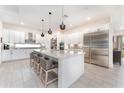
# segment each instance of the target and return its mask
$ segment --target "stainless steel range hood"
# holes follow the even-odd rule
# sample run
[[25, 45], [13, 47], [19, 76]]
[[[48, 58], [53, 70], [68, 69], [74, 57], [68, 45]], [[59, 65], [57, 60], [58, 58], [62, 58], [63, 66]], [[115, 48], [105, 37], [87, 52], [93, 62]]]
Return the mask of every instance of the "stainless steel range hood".
[[32, 44], [36, 43], [36, 41], [35, 34], [29, 32], [25, 34], [27, 35], [26, 36], [25, 43]]

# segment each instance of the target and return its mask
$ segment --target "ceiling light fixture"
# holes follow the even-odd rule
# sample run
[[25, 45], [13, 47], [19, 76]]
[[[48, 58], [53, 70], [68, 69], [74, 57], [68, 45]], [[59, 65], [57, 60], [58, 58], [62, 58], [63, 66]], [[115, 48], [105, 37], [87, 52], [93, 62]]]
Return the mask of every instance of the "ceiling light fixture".
[[72, 24], [70, 24], [70, 27], [72, 27]]
[[22, 25], [24, 25], [24, 22], [22, 21], [19, 23]]
[[88, 17], [87, 19], [90, 20], [92, 18]]
[[44, 37], [45, 36], [43, 32], [45, 30], [43, 28], [44, 24], [43, 26], [44, 19], [40, 20], [42, 21], [42, 32], [41, 37]]
[[49, 13], [49, 27], [48, 34], [52, 34], [51, 23], [51, 17], [52, 13], [50, 11]]
[[63, 21], [64, 21], [64, 17], [63, 13], [64, 9], [64, 5], [62, 8], [62, 23], [60, 24], [60, 28], [61, 30], [65, 30], [66, 26]]

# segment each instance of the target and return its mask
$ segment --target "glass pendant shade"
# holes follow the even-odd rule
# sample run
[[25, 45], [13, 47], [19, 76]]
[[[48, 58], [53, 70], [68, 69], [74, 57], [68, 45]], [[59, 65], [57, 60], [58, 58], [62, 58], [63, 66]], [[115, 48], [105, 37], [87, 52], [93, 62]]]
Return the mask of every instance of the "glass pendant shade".
[[48, 33], [48, 34], [52, 34], [52, 32], [51, 28], [49, 28]]
[[44, 37], [44, 33], [43, 34], [42, 32], [41, 37]]
[[60, 24], [60, 28], [61, 30], [65, 30], [66, 26], [63, 21], [64, 20], [63, 16], [64, 18], [64, 5], [62, 8], [62, 23]]
[[62, 25], [61, 23], [60, 28], [62, 30], [65, 30], [66, 26], [62, 21]]

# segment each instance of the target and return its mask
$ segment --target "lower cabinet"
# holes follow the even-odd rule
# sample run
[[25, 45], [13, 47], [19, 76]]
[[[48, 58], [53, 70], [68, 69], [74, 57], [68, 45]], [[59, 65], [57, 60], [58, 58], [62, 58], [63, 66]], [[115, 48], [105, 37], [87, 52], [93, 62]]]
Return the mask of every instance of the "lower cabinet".
[[3, 50], [2, 53], [2, 60], [3, 62], [10, 61], [23, 59], [28, 58], [30, 57], [30, 53], [34, 50], [30, 49], [15, 49], [11, 50]]
[[2, 59], [3, 63], [4, 61], [8, 61], [11, 60], [11, 55], [10, 50], [3, 50], [2, 53]]

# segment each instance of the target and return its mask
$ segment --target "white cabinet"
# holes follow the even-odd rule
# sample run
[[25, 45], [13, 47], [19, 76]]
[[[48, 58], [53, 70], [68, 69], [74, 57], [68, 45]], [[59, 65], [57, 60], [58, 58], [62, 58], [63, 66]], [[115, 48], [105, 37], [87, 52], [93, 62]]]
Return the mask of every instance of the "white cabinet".
[[15, 32], [14, 31], [10, 31], [9, 34], [9, 43], [15, 43]]
[[20, 41], [21, 43], [25, 43], [25, 32], [20, 32]]
[[9, 43], [9, 31], [5, 29], [3, 31], [3, 43]]
[[15, 32], [15, 43], [18, 43], [19, 41], [19, 32]]
[[12, 51], [12, 59], [10, 60], [15, 60], [20, 59], [21, 53], [19, 50], [16, 49]]
[[11, 60], [11, 54], [10, 50], [3, 50], [2, 53], [2, 61], [7, 61]]
[[25, 32], [15, 32], [15, 43], [25, 43]]
[[2, 53], [2, 60], [3, 62], [10, 61], [23, 59], [28, 58], [30, 58], [30, 54], [32, 51], [32, 49], [14, 49], [10, 50], [3, 50]]
[[3, 31], [3, 43], [25, 43], [25, 32], [17, 31], [12, 31], [5, 29]]
[[41, 38], [43, 38], [39, 35], [41, 34], [36, 34], [36, 43], [40, 43], [41, 42]]

